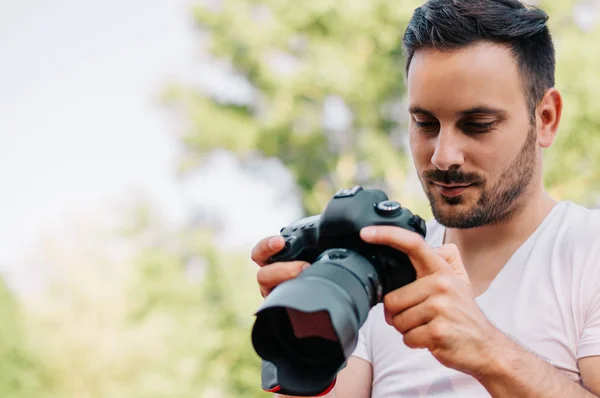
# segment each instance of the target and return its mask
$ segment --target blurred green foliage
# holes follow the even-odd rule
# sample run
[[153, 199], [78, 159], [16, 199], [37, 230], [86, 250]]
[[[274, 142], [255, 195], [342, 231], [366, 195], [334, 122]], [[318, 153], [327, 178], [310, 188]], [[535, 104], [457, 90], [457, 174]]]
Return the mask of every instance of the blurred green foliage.
[[555, 31], [557, 52], [557, 86], [563, 95], [564, 103], [563, 115], [560, 128], [554, 144], [546, 153], [545, 163], [546, 173], [546, 184], [554, 196], [563, 199], [573, 200], [586, 205], [595, 207], [600, 205], [599, 195], [600, 187], [600, 102], [596, 93], [600, 86], [600, 75], [597, 70], [600, 63], [600, 24], [596, 23], [590, 30], [584, 30], [565, 22], [557, 22]]
[[42, 360], [32, 348], [24, 329], [19, 303], [13, 298], [5, 285], [0, 280], [0, 397], [35, 398], [41, 396], [52, 397], [54, 387], [51, 373], [43, 364]]
[[166, 380], [161, 390], [148, 390], [139, 397], [256, 397], [266, 395], [256, 388], [260, 377], [258, 357], [249, 349], [249, 332], [253, 319], [252, 314], [261, 301], [255, 289], [248, 289], [248, 281], [254, 279], [255, 271], [249, 265], [247, 256], [225, 254], [224, 250], [219, 250], [208, 230], [194, 228], [180, 232], [176, 237], [165, 237], [164, 242], [173, 242], [173, 245], [162, 245], [150, 247], [142, 252], [137, 262], [140, 268], [132, 286], [130, 301], [133, 305], [129, 321], [138, 327], [160, 328], [161, 356], [153, 367], [156, 376]]
[[[199, 28], [209, 39], [208, 51], [215, 59], [224, 60], [236, 77], [251, 87], [251, 95], [242, 102], [240, 98], [222, 99], [192, 88], [174, 86], [168, 95], [183, 111], [183, 117], [190, 122], [182, 137], [190, 156], [184, 160], [186, 168], [195, 166], [201, 157], [215, 148], [225, 148], [237, 153], [242, 161], [257, 153], [263, 156], [280, 158], [293, 172], [303, 195], [303, 203], [308, 213], [317, 213], [339, 187], [361, 183], [382, 187], [392, 194], [398, 195], [404, 183], [409, 164], [404, 147], [404, 132], [402, 126], [402, 97], [404, 92], [403, 61], [401, 46], [402, 33], [418, 1], [358, 0], [340, 2], [323, 0], [308, 0], [301, 3], [289, 0], [252, 1], [244, 0], [224, 0], [215, 10], [205, 6], [195, 7], [194, 12]], [[406, 202], [414, 198], [405, 191], [402, 196]]]
[[[406, 143], [405, 95], [401, 35], [413, 10], [421, 1], [357, 0], [304, 0], [224, 0], [194, 7], [193, 15], [210, 55], [247, 89], [245, 97], [228, 97], [196, 87], [172, 85], [165, 98], [186, 126], [179, 137], [186, 151], [180, 165], [182, 174], [202, 166], [204, 155], [221, 148], [234, 152], [242, 163], [260, 157], [278, 157], [295, 175], [306, 214], [318, 214], [337, 188], [358, 184], [380, 187], [418, 213], [428, 217], [429, 211], [413, 171]], [[48, 296], [27, 305], [25, 314], [16, 300], [0, 284], [0, 397], [123, 398], [261, 397], [259, 360], [249, 344], [253, 313], [261, 301], [248, 253], [234, 253], [215, 242], [209, 227], [199, 225], [172, 232], [162, 227], [149, 209], [130, 210], [131, 226], [123, 237], [135, 247], [135, 256], [119, 261], [82, 249], [75, 253], [43, 252], [44, 259], [53, 258], [63, 266], [60, 279]], [[546, 185], [556, 197], [595, 206], [600, 189], [600, 105], [596, 93], [600, 91], [600, 50], [600, 24], [583, 30], [572, 17], [576, 1], [545, 0], [537, 2], [550, 13], [558, 54], [557, 84], [565, 99], [564, 117], [555, 145], [546, 152]]]
[[[339, 1], [310, 0], [300, 4], [287, 0], [254, 1], [250, 0], [224, 0], [215, 7], [199, 5], [193, 10], [199, 29], [207, 39], [207, 49], [214, 59], [224, 62], [233, 77], [250, 87], [248, 98], [227, 98], [197, 88], [172, 86], [168, 94], [169, 103], [178, 105], [181, 117], [190, 122], [181, 137], [189, 153], [182, 161], [183, 170], [197, 167], [203, 156], [216, 148], [225, 148], [238, 154], [241, 161], [255, 155], [280, 158], [295, 175], [307, 214], [319, 213], [338, 187], [360, 184], [383, 188], [392, 197], [400, 198], [405, 205], [426, 216], [431, 215], [417, 184], [408, 185], [407, 181], [413, 170], [406, 142], [407, 116], [404, 101], [404, 59], [401, 49], [401, 36], [413, 11], [422, 1], [357, 0]], [[546, 0], [535, 2], [550, 14], [550, 26], [555, 38], [557, 51], [557, 86], [565, 98], [564, 116], [556, 142], [546, 153], [546, 186], [557, 198], [577, 201], [586, 205], [596, 205], [600, 181], [600, 123], [600, 101], [595, 100], [596, 89], [600, 84], [596, 70], [600, 57], [597, 45], [600, 34], [600, 23], [586, 30], [576, 22], [575, 9], [585, 3], [573, 0], [553, 1]], [[338, 125], [327, 122], [340, 117]]]

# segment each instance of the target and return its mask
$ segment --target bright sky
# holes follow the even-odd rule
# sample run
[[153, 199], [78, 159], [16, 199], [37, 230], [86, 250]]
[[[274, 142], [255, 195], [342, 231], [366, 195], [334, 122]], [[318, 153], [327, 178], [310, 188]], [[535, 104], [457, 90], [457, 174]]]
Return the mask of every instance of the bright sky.
[[113, 198], [128, 189], [138, 188], [150, 190], [164, 203], [174, 201], [171, 174], [174, 157], [174, 151], [165, 117], [155, 104], [161, 83], [183, 69], [190, 59], [190, 35], [185, 26], [184, 9], [175, 2], [166, 0], [89, 1], [61, 0], [49, 2], [41, 0], [11, 1], [3, 0], [0, 12], [0, 73], [2, 84], [0, 92], [0, 180], [3, 186], [0, 201], [0, 254], [7, 255], [39, 226], [40, 218], [68, 205], [84, 205], [86, 200]]
[[[94, 207], [141, 191], [158, 203], [171, 221], [180, 221], [189, 204], [221, 212], [233, 231], [232, 240], [243, 239], [246, 244], [299, 216], [296, 204], [277, 207], [276, 197], [268, 197], [265, 180], [251, 180], [230, 156], [217, 157], [213, 166], [195, 176], [193, 184], [182, 190], [174, 178], [176, 146], [172, 137], [175, 126], [157, 104], [160, 89], [170, 78], [197, 78], [198, 39], [194, 36], [184, 2], [175, 0], [52, 0], [0, 0], [0, 257], [0, 266], [9, 269], [24, 252], [32, 250], [40, 231], [60, 224], [64, 213], [76, 209], [94, 213]], [[274, 167], [266, 167], [266, 172], [279, 179], [289, 178]], [[277, 211], [271, 218], [264, 218], [275, 203]]]

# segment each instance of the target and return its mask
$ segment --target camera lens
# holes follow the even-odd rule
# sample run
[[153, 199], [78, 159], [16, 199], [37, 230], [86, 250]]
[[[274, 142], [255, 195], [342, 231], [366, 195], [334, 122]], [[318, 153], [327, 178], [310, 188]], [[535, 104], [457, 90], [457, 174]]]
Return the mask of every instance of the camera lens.
[[356, 347], [359, 329], [365, 322], [369, 311], [377, 300], [377, 286], [373, 286], [376, 271], [371, 263], [357, 253], [346, 249], [331, 249], [326, 251], [305, 271], [298, 277], [283, 283], [267, 296], [258, 312], [252, 333], [252, 342], [257, 353], [264, 359], [277, 365], [279, 381], [286, 384], [287, 389], [295, 391], [299, 395], [315, 395], [323, 391], [331, 382]]

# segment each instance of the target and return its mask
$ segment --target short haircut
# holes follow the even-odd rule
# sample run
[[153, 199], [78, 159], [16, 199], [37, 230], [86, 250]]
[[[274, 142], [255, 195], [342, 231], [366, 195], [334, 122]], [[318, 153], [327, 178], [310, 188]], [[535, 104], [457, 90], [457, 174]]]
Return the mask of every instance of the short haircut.
[[406, 72], [407, 76], [415, 51], [422, 49], [455, 50], [485, 41], [506, 45], [511, 51], [519, 68], [532, 121], [535, 121], [535, 108], [547, 90], [555, 85], [555, 51], [550, 32], [546, 24], [549, 17], [546, 13], [538, 8], [524, 4], [517, 0], [430, 0], [415, 10], [403, 38], [403, 44], [406, 55]]

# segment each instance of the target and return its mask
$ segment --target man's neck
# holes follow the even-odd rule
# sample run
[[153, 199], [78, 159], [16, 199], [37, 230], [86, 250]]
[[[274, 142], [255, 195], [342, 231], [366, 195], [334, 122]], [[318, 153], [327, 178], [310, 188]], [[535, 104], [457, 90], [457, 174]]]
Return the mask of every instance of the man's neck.
[[453, 243], [458, 247], [464, 262], [465, 268], [474, 282], [480, 283], [485, 287], [491, 281], [512, 255], [540, 225], [550, 212], [556, 203], [542, 188], [533, 192], [530, 191], [522, 195], [521, 202], [517, 203], [515, 211], [507, 219], [491, 225], [469, 229], [446, 229], [445, 238], [445, 243]]
[[517, 204], [516, 208], [512, 214], [507, 219], [493, 224], [475, 228], [465, 229], [457, 229], [447, 228], [445, 235], [445, 243], [455, 243], [462, 251], [469, 252], [482, 249], [486, 250], [491, 247], [497, 246], [501, 246], [507, 241], [520, 240], [524, 240], [532, 234], [543, 221], [550, 212], [556, 203], [544, 190], [540, 190], [534, 193], [527, 193], [522, 196], [529, 196]]

